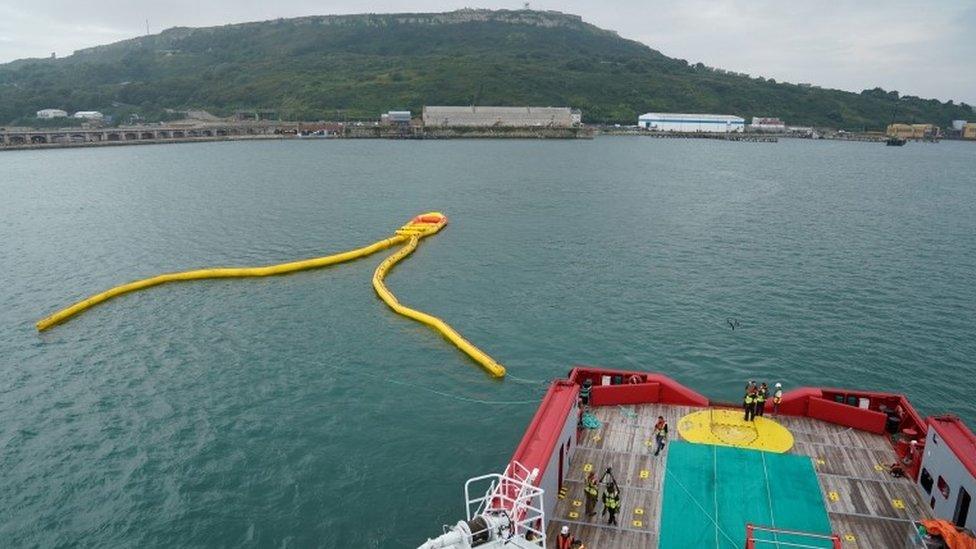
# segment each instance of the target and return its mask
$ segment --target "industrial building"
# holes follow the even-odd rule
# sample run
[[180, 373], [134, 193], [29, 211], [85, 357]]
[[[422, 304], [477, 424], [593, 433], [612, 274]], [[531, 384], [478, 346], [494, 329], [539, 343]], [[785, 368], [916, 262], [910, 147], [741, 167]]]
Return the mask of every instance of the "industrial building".
[[786, 131], [786, 125], [784, 121], [774, 117], [753, 117], [750, 126], [750, 131], [781, 133]]
[[711, 132], [720, 133], [743, 132], [745, 127], [745, 122], [743, 118], [731, 115], [701, 114], [657, 113], [646, 113], [638, 117], [638, 126], [645, 130], [667, 132]]
[[391, 111], [381, 114], [381, 123], [389, 125], [410, 125], [412, 119], [412, 115], [411, 111]]
[[422, 116], [424, 126], [433, 127], [573, 127], [580, 118], [579, 112], [565, 107], [498, 107], [476, 106], [424, 106]]
[[976, 140], [976, 123], [967, 123], [964, 127], [962, 135], [963, 139]]
[[887, 128], [886, 134], [891, 137], [895, 137], [903, 139], [927, 139], [939, 137], [939, 128], [932, 124], [903, 124], [897, 123], [895, 124], [890, 124]]
[[73, 114], [73, 118], [79, 119], [94, 120], [103, 120], [104, 116], [101, 112], [95, 111], [79, 111]]
[[45, 119], [64, 118], [68, 116], [68, 114], [66, 111], [59, 109], [43, 109], [36, 112], [36, 117], [39, 119]]

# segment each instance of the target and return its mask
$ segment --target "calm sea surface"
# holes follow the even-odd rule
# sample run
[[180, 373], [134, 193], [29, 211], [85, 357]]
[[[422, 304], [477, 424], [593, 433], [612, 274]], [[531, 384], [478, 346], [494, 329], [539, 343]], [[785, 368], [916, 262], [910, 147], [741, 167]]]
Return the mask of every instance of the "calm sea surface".
[[783, 382], [787, 388], [810, 384], [906, 392], [923, 413], [951, 411], [976, 424], [976, 144], [950, 143], [889, 148], [879, 144], [794, 141], [766, 144], [604, 137], [593, 141], [367, 141], [247, 142], [0, 153], [0, 545], [7, 547], [413, 547], [462, 517], [461, 485], [469, 476], [502, 470], [533, 413], [542, 385], [492, 379], [433, 332], [388, 310], [371, 291], [370, 275], [384, 254], [339, 267], [268, 279], [208, 281], [159, 287], [112, 301], [44, 334], [35, 333], [34, 321], [89, 294], [147, 275], [205, 266], [265, 264], [332, 253], [382, 239], [415, 214], [440, 209], [452, 222], [394, 271], [388, 283], [403, 302], [441, 316], [524, 380], [562, 377], [574, 363], [662, 371], [714, 398], [735, 400], [746, 378]]

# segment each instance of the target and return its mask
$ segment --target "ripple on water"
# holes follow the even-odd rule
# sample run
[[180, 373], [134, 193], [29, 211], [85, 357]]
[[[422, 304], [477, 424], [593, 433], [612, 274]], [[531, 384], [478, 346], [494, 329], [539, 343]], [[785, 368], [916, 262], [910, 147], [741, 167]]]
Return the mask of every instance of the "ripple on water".
[[282, 278], [176, 284], [117, 299], [44, 334], [34, 333], [33, 322], [76, 299], [138, 277], [202, 266], [263, 264], [343, 250], [382, 238], [415, 213], [438, 208], [451, 216], [451, 225], [392, 273], [389, 283], [404, 302], [443, 316], [522, 379], [562, 377], [573, 363], [660, 370], [715, 398], [734, 401], [748, 378], [906, 392], [926, 413], [950, 409], [973, 423], [976, 287], [976, 187], [971, 148], [957, 142], [895, 151], [864, 144], [782, 141], [774, 145], [601, 138], [592, 142], [391, 142], [235, 143], [27, 152], [5, 157], [0, 214], [0, 259], [6, 274], [0, 321], [0, 536], [12, 546], [307, 546], [412, 547], [458, 518], [459, 488], [468, 476], [502, 469], [534, 410], [534, 405], [488, 406], [435, 395], [417, 387], [488, 401], [537, 399], [540, 386], [491, 380], [437, 335], [388, 311], [374, 296], [368, 280], [380, 258]]

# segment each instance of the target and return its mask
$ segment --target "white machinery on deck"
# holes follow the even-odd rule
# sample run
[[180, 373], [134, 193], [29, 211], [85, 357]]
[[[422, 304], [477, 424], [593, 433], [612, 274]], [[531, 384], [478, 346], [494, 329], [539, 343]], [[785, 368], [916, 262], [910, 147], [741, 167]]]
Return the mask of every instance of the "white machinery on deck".
[[[452, 527], [444, 525], [444, 534], [421, 545], [418, 549], [470, 549], [476, 547], [483, 549], [502, 548], [537, 549], [546, 547], [545, 527], [546, 523], [543, 505], [544, 490], [533, 484], [538, 476], [538, 469], [529, 471], [519, 463], [513, 461], [503, 474], [492, 474], [471, 478], [465, 484], [465, 495], [467, 520], [460, 521]], [[483, 495], [471, 497], [472, 490], [480, 494], [483, 487]]]

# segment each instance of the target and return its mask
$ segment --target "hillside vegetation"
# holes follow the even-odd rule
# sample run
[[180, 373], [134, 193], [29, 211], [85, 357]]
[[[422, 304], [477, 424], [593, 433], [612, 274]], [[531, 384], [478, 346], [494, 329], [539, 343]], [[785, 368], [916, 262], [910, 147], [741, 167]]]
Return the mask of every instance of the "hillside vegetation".
[[63, 108], [70, 111], [96, 109], [120, 117], [135, 113], [153, 121], [167, 117], [166, 110], [205, 109], [224, 116], [239, 109], [272, 108], [288, 119], [374, 118], [389, 109], [419, 110], [423, 105], [518, 105], [569, 106], [581, 109], [587, 122], [635, 123], [638, 114], [650, 111], [730, 113], [742, 116], [779, 116], [791, 124], [826, 126], [856, 130], [880, 128], [893, 121], [947, 123], [955, 118], [973, 118], [970, 106], [909, 97], [878, 89], [857, 93], [798, 86], [725, 73], [668, 57], [648, 47], [583, 22], [579, 17], [553, 12], [464, 10], [450, 13], [305, 17], [198, 29], [175, 28], [153, 35], [84, 50], [62, 59], [18, 61], [0, 66], [0, 123], [28, 122], [40, 108]]

